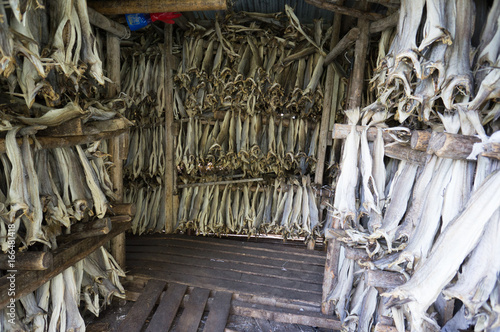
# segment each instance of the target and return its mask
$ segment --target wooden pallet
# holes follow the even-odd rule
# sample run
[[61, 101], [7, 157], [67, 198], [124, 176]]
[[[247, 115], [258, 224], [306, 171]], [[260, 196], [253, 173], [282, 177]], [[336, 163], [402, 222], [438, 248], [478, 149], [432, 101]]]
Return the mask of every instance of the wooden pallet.
[[[314, 251], [278, 244], [260, 243], [200, 237], [154, 235], [127, 238], [127, 266], [128, 270], [127, 299], [139, 303], [146, 300], [155, 304], [167, 283], [167, 290], [152, 318], [149, 326], [154, 323], [156, 315], [160, 315], [163, 299], [170, 299], [169, 289], [180, 289], [175, 300], [168, 300], [172, 308], [184, 308], [183, 315], [187, 312], [193, 315], [189, 321], [198, 328], [203, 310], [208, 311], [207, 325], [212, 320], [219, 322], [218, 328], [212, 331], [222, 331], [229, 314], [288, 323], [327, 328], [336, 330], [341, 328], [340, 322], [332, 317], [320, 314], [321, 294], [325, 256], [323, 252]], [[135, 321], [144, 323], [151, 311], [145, 303], [136, 306], [149, 312], [143, 313], [141, 319], [131, 318]], [[196, 298], [197, 306], [193, 309], [190, 303], [192, 298]], [[178, 324], [189, 320], [181, 317]], [[170, 326], [171, 322], [161, 323]], [[221, 312], [213, 311], [225, 308]]]

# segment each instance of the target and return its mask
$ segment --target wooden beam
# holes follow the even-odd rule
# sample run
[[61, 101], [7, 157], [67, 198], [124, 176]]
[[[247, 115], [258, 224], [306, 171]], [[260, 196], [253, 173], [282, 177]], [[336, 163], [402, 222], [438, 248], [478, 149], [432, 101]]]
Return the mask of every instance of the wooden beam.
[[262, 178], [251, 178], [247, 179], [231, 180], [217, 181], [198, 183], [194, 183], [177, 185], [177, 189], [193, 187], [212, 186], [215, 185], [236, 184], [241, 183], [258, 182], [263, 181], [265, 180]]
[[425, 152], [427, 149], [432, 133], [431, 131], [418, 130], [414, 130], [412, 133], [410, 143], [411, 148], [416, 150]]
[[403, 284], [407, 281], [405, 276], [403, 274], [395, 272], [378, 270], [366, 270], [365, 274], [367, 285], [375, 287], [378, 287], [386, 289], [392, 289]]
[[356, 27], [350, 30], [335, 46], [327, 55], [325, 59], [324, 66], [326, 66], [332, 63], [334, 59], [355, 43], [355, 41], [359, 38], [360, 32], [360, 30]]
[[354, 17], [360, 19], [375, 21], [383, 18], [383, 15], [377, 13], [373, 13], [361, 10], [355, 8], [347, 7], [331, 3], [326, 0], [306, 0], [306, 2], [317, 7], [335, 12], [340, 14]]
[[375, 21], [374, 21], [370, 24], [370, 28], [369, 30], [370, 34], [381, 32], [389, 28], [396, 27], [399, 19], [399, 11], [395, 11], [395, 12], [388, 16], [382, 19]]
[[445, 158], [458, 159], [465, 159], [469, 156], [472, 151], [473, 145], [482, 141], [478, 137], [447, 133], [437, 132], [433, 132], [431, 136], [427, 150], [427, 154], [434, 154], [439, 157]]
[[129, 39], [131, 32], [129, 28], [114, 21], [108, 18], [91, 8], [88, 8], [88, 12], [89, 20], [91, 24], [104, 30], [112, 34], [121, 39]]
[[113, 204], [110, 208], [111, 212], [115, 215], [124, 215], [135, 216], [137, 210], [136, 209], [136, 205], [132, 203], [120, 203], [118, 204]]
[[[15, 273], [16, 276], [15, 281], [16, 286], [15, 295], [13, 298], [17, 299], [26, 295], [34, 291], [48, 281], [68, 268], [76, 264], [77, 262], [86, 257], [118, 234], [122, 233], [131, 227], [130, 221], [124, 222], [115, 222], [114, 216], [111, 218], [113, 225], [112, 229], [109, 234], [87, 239], [79, 240], [75, 242], [64, 244], [53, 251], [53, 266], [43, 271], [28, 271], [20, 273]], [[9, 304], [11, 297], [8, 296], [10, 286], [10, 282], [6, 275], [0, 278], [0, 309]]]
[[[351, 131], [352, 126], [347, 124], [335, 124], [332, 133], [332, 137], [335, 139], [345, 139]], [[367, 133], [367, 139], [370, 141], [374, 141], [377, 136], [377, 128], [373, 127], [369, 127]], [[389, 131], [383, 131], [383, 138], [385, 143], [391, 143], [395, 141], [393, 137], [391, 136]], [[365, 126], [356, 126], [358, 133], [360, 133], [367, 128]]]
[[393, 144], [385, 146], [384, 151], [385, 156], [389, 157], [394, 159], [403, 160], [420, 165], [425, 165], [428, 156], [425, 152], [414, 150], [407, 146], [399, 144]]
[[[165, 228], [166, 233], [172, 233], [174, 230], [176, 212], [176, 208], [174, 202], [174, 195], [176, 192], [176, 179], [175, 150], [174, 151], [175, 138], [173, 132], [174, 119], [173, 110], [174, 105], [173, 100], [173, 70], [169, 61], [165, 61], [165, 87], [164, 91], [165, 95], [165, 103], [164, 107], [165, 111], [165, 176], [164, 180], [165, 186], [165, 207], [166, 211], [165, 215], [167, 219], [166, 221]], [[165, 40], [164, 57], [165, 59], [172, 54], [172, 25], [166, 23], [165, 28]]]
[[201, 11], [216, 10], [224, 10], [228, 8], [225, 0], [193, 0], [189, 1], [167, 0], [144, 0], [140, 1], [130, 0], [105, 0], [107, 1], [88, 0], [88, 6], [105, 15], [115, 15], [139, 13], [177, 12]]
[[51, 252], [37, 251], [31, 252], [18, 252], [14, 255], [10, 255], [6, 254], [0, 255], [0, 270], [12, 270], [14, 269], [22, 271], [31, 270], [45, 270], [53, 266], [53, 256]]
[[324, 273], [324, 277], [322, 291], [322, 303], [321, 310], [323, 314], [328, 315], [333, 315], [335, 306], [331, 301], [327, 301], [328, 296], [335, 287], [339, 261], [339, 257], [341, 245], [339, 241], [333, 238], [328, 240], [327, 249], [327, 254]]
[[[353, 69], [350, 79], [349, 95], [347, 102], [347, 109], [353, 109], [361, 106], [364, 83], [365, 75], [365, 71], [369, 39], [369, 31], [370, 23], [367, 17], [363, 17], [358, 20], [358, 27], [360, 34], [355, 46], [354, 62]], [[369, 6], [366, 1], [362, 1], [360, 7], [365, 9]]]
[[500, 160], [500, 143], [487, 143], [485, 144], [484, 145], [484, 152], [481, 153], [481, 155], [486, 157], [493, 158]]
[[96, 219], [92, 221], [88, 222], [83, 222], [77, 223], [71, 227], [72, 234], [60, 235], [57, 239], [58, 243], [73, 241], [107, 234], [111, 231], [112, 225], [110, 218], [103, 218], [101, 219]]
[[[107, 83], [107, 97], [110, 98], [114, 97], [121, 91], [120, 74], [120, 41], [118, 37], [108, 32], [107, 35], [107, 62], [106, 64], [108, 76], [112, 83]], [[123, 159], [121, 155], [120, 143], [121, 143], [119, 136], [114, 136], [109, 143], [109, 147], [112, 161], [114, 166], [111, 170], [111, 177], [115, 192], [117, 196], [117, 202], [123, 202]], [[121, 233], [111, 240], [111, 254], [122, 268], [125, 268], [125, 234]]]

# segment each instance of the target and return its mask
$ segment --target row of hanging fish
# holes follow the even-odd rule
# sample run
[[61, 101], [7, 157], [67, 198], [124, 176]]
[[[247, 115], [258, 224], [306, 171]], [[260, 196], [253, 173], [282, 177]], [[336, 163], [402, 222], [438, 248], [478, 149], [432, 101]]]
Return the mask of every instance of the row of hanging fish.
[[138, 234], [140, 235], [145, 233], [160, 232], [164, 231], [166, 226], [165, 205], [165, 190], [163, 185], [152, 185], [152, 186], [145, 184], [131, 183], [124, 194], [124, 203], [134, 203], [136, 207], [136, 213], [133, 220], [131, 229], [134, 234]]
[[35, 291], [24, 296], [15, 302], [16, 311], [15, 318], [8, 316], [9, 308], [4, 308], [0, 313], [0, 331], [32, 332], [85, 331], [85, 324], [82, 314], [86, 309], [97, 317], [102, 309], [111, 304], [112, 297], [125, 298], [125, 291], [118, 278], [126, 275], [105, 248], [101, 247], [94, 252], [73, 266], [68, 268], [47, 282]]
[[[205, 175], [225, 173], [240, 170], [254, 177], [266, 173], [272, 172], [280, 176], [287, 172], [305, 174], [309, 172], [314, 172], [316, 165], [316, 156], [320, 124], [315, 122], [314, 127], [309, 127], [309, 122], [304, 119], [291, 119], [276, 118], [272, 115], [265, 117], [258, 114], [244, 118], [235, 112], [226, 112], [222, 122], [217, 120], [214, 125], [196, 118], [190, 118], [188, 122], [182, 125], [177, 140], [175, 160], [179, 174], [196, 175]], [[285, 120], [288, 125], [284, 126]]]
[[[495, 0], [490, 8], [487, 2], [463, 0], [446, 1], [438, 0], [401, 0], [400, 16], [395, 35], [390, 29], [383, 32], [380, 39], [376, 73], [371, 82], [377, 93], [377, 100], [367, 108], [374, 110], [388, 109], [396, 113], [396, 119], [402, 123], [407, 119], [412, 120], [412, 114], [417, 114], [419, 119], [426, 121], [432, 119], [436, 120], [436, 109], [443, 105], [447, 109], [464, 108], [470, 110], [483, 110], [484, 106], [488, 107], [488, 101], [498, 97], [500, 90], [500, 70], [498, 66], [500, 59], [500, 30], [497, 22], [500, 12], [500, 1]], [[489, 115], [488, 121], [498, 117], [498, 106]], [[473, 40], [474, 30], [481, 31], [479, 40]], [[423, 30], [418, 29], [423, 24]]]
[[186, 32], [178, 43], [182, 46], [182, 57], [174, 79], [175, 117], [180, 118], [198, 116], [221, 110], [230, 110], [251, 116], [257, 113], [278, 114], [292, 114], [297, 116], [319, 118], [323, 105], [324, 83], [324, 50], [328, 47], [331, 31], [324, 31], [320, 20], [316, 21], [312, 30], [301, 25], [292, 8], [286, 5], [286, 17], [281, 13], [266, 14], [243, 12], [230, 14], [223, 19], [216, 19], [214, 27], [206, 28], [190, 23], [192, 29]]
[[131, 129], [130, 136], [129, 150], [127, 159], [124, 165], [124, 171], [129, 180], [134, 180], [141, 177], [146, 179], [155, 178], [158, 183], [162, 183], [162, 179], [165, 171], [165, 127], [162, 123], [161, 125], [150, 126], [144, 127], [138, 126]]
[[86, 0], [77, 0], [73, 1], [59, 0], [45, 1], [43, 7], [39, 2], [28, 1], [23, 6], [16, 0], [9, 0], [10, 6], [5, 6], [5, 2], [0, 2], [0, 71], [0, 75], [7, 81], [10, 94], [21, 94], [30, 108], [38, 95], [45, 99], [46, 106], [53, 106], [64, 103], [65, 95], [75, 95], [79, 91], [90, 93], [94, 88], [87, 78], [91, 78], [101, 85], [105, 84], [106, 79], [103, 73], [102, 62], [98, 49], [97, 41], [90, 24], [88, 14]]
[[[442, 327], [446, 331], [456, 331], [474, 325], [476, 331], [491, 330], [500, 328], [500, 312], [498, 304], [498, 276], [500, 272], [500, 261], [496, 256], [499, 241], [500, 201], [497, 192], [500, 187], [500, 162], [480, 156], [477, 161], [448, 159], [429, 154], [424, 166], [405, 161], [384, 160], [383, 124], [387, 117], [387, 112], [365, 112], [362, 117], [358, 110], [350, 110], [345, 113], [352, 128], [345, 141], [333, 205], [327, 217], [327, 226], [336, 228], [328, 231], [347, 247], [366, 250], [366, 257], [357, 261], [348, 258], [345, 250], [341, 250], [336, 288], [328, 295], [346, 329], [352, 331], [366, 331], [383, 316], [391, 316], [398, 331], [439, 331]], [[499, 131], [488, 138], [477, 111], [465, 111], [459, 108], [457, 112], [439, 113], [444, 131], [448, 133], [479, 136], [484, 142], [498, 138]], [[366, 278], [363, 270], [380, 270], [390, 272], [406, 281], [397, 287], [385, 289], [381, 295]], [[443, 302], [450, 298], [460, 299], [464, 306], [445, 327], [439, 324], [444, 317]], [[372, 145], [367, 141], [368, 126], [377, 126], [378, 134]], [[366, 129], [359, 133], [354, 126], [361, 120]]]
[[[165, 65], [164, 52], [161, 52], [161, 47], [155, 45], [148, 48], [144, 51], [139, 51], [135, 48], [130, 51], [124, 49], [120, 76], [122, 84], [122, 94], [126, 95], [130, 107], [126, 115], [129, 120], [136, 120], [148, 117], [162, 118], [164, 115], [165, 99]], [[142, 41], [147, 44], [152, 41]]]
[[272, 185], [259, 185], [253, 186], [249, 184], [239, 185], [234, 184], [185, 187], [180, 196], [178, 215], [177, 230], [184, 231], [188, 229], [193, 229], [201, 235], [214, 234], [245, 234], [251, 236], [270, 233], [279, 234], [286, 238], [300, 236], [316, 238], [320, 236], [323, 232], [319, 217], [314, 191], [311, 186], [309, 176], [288, 181], [276, 179]]
[[[108, 198], [112, 199], [116, 198], [108, 171], [109, 163], [106, 159], [108, 155], [99, 150], [99, 141], [85, 149], [78, 145], [73, 148], [38, 149], [36, 139], [27, 135], [21, 136], [22, 143], [20, 147], [16, 139], [16, 134], [24, 130], [17, 127], [7, 132], [6, 143], [7, 152], [0, 154], [1, 167], [0, 178], [0, 207], [2, 212], [0, 216], [0, 243], [3, 251], [7, 251], [6, 234], [7, 224], [15, 224], [15, 230], [22, 240], [23, 247], [29, 246], [36, 242], [44, 243], [50, 247], [56, 245], [56, 236], [62, 234], [62, 227], [70, 228], [73, 223], [82, 220], [87, 220], [91, 217], [103, 218], [106, 213], [108, 205]], [[29, 143], [34, 139], [35, 148]]]

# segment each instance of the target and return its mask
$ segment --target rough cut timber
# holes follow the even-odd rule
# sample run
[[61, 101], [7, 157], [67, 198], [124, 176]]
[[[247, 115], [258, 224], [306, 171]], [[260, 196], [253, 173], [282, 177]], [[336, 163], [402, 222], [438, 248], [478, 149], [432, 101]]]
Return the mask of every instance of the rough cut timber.
[[195, 0], [189, 1], [167, 0], [145, 0], [141, 1], [127, 0], [113, 0], [95, 1], [88, 1], [88, 6], [105, 15], [117, 15], [122, 14], [145, 13], [172, 12], [181, 12], [215, 10], [225, 10], [227, 5], [225, 0]]
[[90, 23], [106, 31], [111, 33], [117, 37], [123, 39], [129, 39], [131, 31], [126, 27], [110, 19], [99, 13], [91, 8], [88, 8], [88, 14]]
[[431, 136], [427, 150], [427, 154], [434, 154], [438, 156], [438, 157], [456, 159], [465, 159], [469, 156], [472, 151], [473, 145], [482, 141], [478, 137], [447, 133], [433, 132]]
[[340, 14], [355, 17], [359, 19], [364, 19], [374, 21], [384, 17], [380, 14], [367, 12], [354, 8], [347, 7], [334, 4], [329, 1], [321, 0], [306, 0], [306, 2], [317, 7], [332, 11]]
[[14, 269], [22, 271], [23, 270], [45, 270], [52, 267], [53, 263], [53, 256], [51, 252], [34, 251], [32, 252], [25, 252], [21, 253], [17, 252], [15, 256], [15, 261], [12, 263], [15, 265], [11, 265], [9, 261], [9, 255], [5, 254], [0, 256], [0, 270], [10, 270]]

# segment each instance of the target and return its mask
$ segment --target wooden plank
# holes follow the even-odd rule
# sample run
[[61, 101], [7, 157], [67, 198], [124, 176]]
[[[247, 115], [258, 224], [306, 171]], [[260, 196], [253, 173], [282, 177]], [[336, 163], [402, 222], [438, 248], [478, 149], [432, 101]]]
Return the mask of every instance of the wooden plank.
[[97, 236], [108, 234], [111, 231], [112, 227], [111, 219], [108, 217], [100, 219], [96, 219], [92, 221], [86, 222], [82, 222], [72, 225], [71, 229], [72, 233], [68, 234], [64, 234], [57, 237], [58, 244], [59, 243], [67, 242]]
[[166, 60], [168, 56], [172, 54], [172, 25], [166, 23], [164, 37], [165, 35], [165, 47], [164, 51], [165, 57], [165, 87], [164, 91], [165, 95], [164, 99], [166, 104], [164, 105], [165, 111], [165, 176], [164, 180], [165, 186], [165, 196], [166, 222], [165, 230], [167, 234], [173, 232], [176, 221], [173, 217], [175, 214], [174, 195], [176, 191], [175, 184], [175, 180], [176, 172], [174, 143], [176, 140], [173, 134], [173, 127], [174, 121], [173, 110], [174, 106], [173, 97], [173, 69], [170, 62]]
[[142, 240], [140, 239], [134, 240], [130, 240], [130, 245], [155, 246], [163, 247], [166, 246], [173, 246], [181, 248], [186, 248], [205, 249], [213, 251], [216, 250], [223, 252], [228, 252], [242, 254], [251, 257], [256, 257], [269, 258], [288, 261], [318, 265], [324, 266], [324, 256], [304, 256], [285, 253], [278, 250], [260, 251], [253, 248], [247, 248], [239, 246], [229, 246], [215, 245], [211, 243], [203, 242], [193, 242], [174, 239], [171, 239], [167, 241], [159, 239], [149, 239], [151, 238]]
[[[347, 124], [335, 124], [332, 133], [332, 137], [335, 139], [345, 139], [351, 131], [352, 126]], [[377, 136], [377, 128], [373, 127], [369, 127], [367, 133], [367, 137], [369, 141], [374, 141]], [[395, 141], [388, 131], [383, 131], [383, 138], [385, 143], [391, 143]], [[356, 126], [356, 130], [360, 133], [367, 128], [365, 126]]]
[[230, 314], [256, 318], [259, 319], [271, 320], [283, 323], [296, 324], [337, 330], [341, 330], [342, 326], [341, 322], [336, 319], [332, 316], [323, 315], [316, 313], [272, 307], [254, 304], [250, 304], [233, 300]]
[[185, 293], [187, 289], [187, 285], [182, 285], [175, 283], [169, 284], [166, 293], [165, 291], [159, 305], [156, 310], [145, 332], [168, 331], [170, 328], [175, 318], [180, 305], [181, 305]]
[[466, 159], [472, 151], [473, 145], [482, 141], [479, 137], [439, 132], [432, 132], [427, 149], [427, 154], [434, 154], [439, 157], [443, 158], [460, 159]]
[[[198, 268], [209, 268], [232, 271], [249, 274], [253, 274], [265, 276], [272, 276], [276, 278], [284, 278], [289, 280], [304, 281], [314, 284], [322, 284], [323, 278], [323, 274], [319, 273], [299, 272], [286, 270], [279, 267], [268, 267], [264, 266], [250, 265], [237, 261], [230, 262], [225, 260], [220, 260], [208, 258], [203, 258], [191, 257], [187, 260], [185, 257], [159, 253], [149, 253], [146, 259], [149, 261], [165, 263], [180, 264], [184, 264], [197, 267]], [[127, 252], [127, 261], [131, 262], [127, 264], [132, 264], [132, 260], [145, 260], [144, 254]]]
[[174, 239], [182, 241], [199, 243], [202, 242], [207, 242], [214, 246], [221, 247], [219, 246], [232, 247], [238, 246], [266, 252], [269, 251], [276, 251], [308, 257], [313, 256], [325, 258], [325, 253], [321, 251], [309, 251], [305, 249], [305, 245], [303, 248], [299, 248], [288, 246], [281, 241], [279, 244], [265, 242], [265, 239], [254, 239], [253, 241], [246, 239], [243, 241], [239, 240], [204, 236], [169, 235], [152, 234], [145, 236], [129, 236], [128, 238], [131, 243], [135, 240], [156, 239], [163, 239], [167, 241]]
[[202, 11], [209, 10], [225, 10], [227, 7], [226, 0], [193, 0], [189, 1], [167, 0], [144, 0], [140, 1], [130, 0], [109, 0], [105, 1], [89, 0], [87, 5], [104, 15], [114, 15], [140, 13], [176, 12]]
[[332, 11], [340, 14], [355, 17], [359, 19], [368, 20], [373, 20], [371, 21], [382, 19], [383, 17], [381, 14], [368, 12], [354, 8], [342, 6], [333, 3], [327, 0], [306, 0], [306, 2], [317, 7]]
[[146, 286], [143, 292], [127, 314], [117, 330], [117, 331], [140, 332], [146, 320], [150, 314], [157, 300], [161, 294], [166, 284], [164, 281], [156, 280], [150, 280]]
[[234, 292], [242, 294], [253, 295], [255, 294], [271, 298], [284, 299], [301, 302], [307, 304], [318, 305], [322, 296], [308, 292], [301, 292], [288, 290], [277, 288], [271, 285], [257, 285], [240, 281], [232, 281], [216, 278], [202, 277], [177, 273], [173, 271], [146, 270], [139, 268], [131, 268], [128, 275], [149, 278], [153, 278], [163, 280], [167, 282], [172, 282], [200, 287], [205, 287], [217, 291], [225, 291]]
[[428, 155], [424, 152], [411, 149], [409, 146], [405, 146], [400, 144], [391, 144], [393, 145], [388, 145], [384, 148], [384, 152], [385, 156], [395, 159], [407, 161], [411, 163], [417, 164], [422, 166], [425, 165]]
[[203, 257], [215, 260], [239, 261], [247, 264], [251, 264], [260, 266], [277, 267], [289, 270], [298, 271], [306, 271], [320, 273], [324, 270], [324, 267], [320, 265], [313, 265], [298, 261], [290, 261], [267, 258], [252, 256], [249, 255], [222, 251], [218, 250], [203, 250], [191, 248], [184, 248], [179, 251], [179, 247], [171, 246], [164, 246], [160, 247], [150, 246], [131, 246], [127, 245], [127, 252], [144, 253], [157, 253], [161, 252], [165, 254], [169, 254], [187, 257]]
[[195, 288], [191, 294], [188, 302], [180, 318], [177, 326], [177, 330], [185, 332], [196, 332], [200, 323], [201, 318], [205, 309], [205, 306], [209, 296], [210, 290], [202, 288]]
[[291, 280], [280, 278], [275, 278], [271, 276], [263, 276], [259, 275], [242, 273], [233, 271], [207, 268], [200, 269], [199, 267], [181, 264], [172, 264], [164, 263], [160, 265], [156, 262], [143, 260], [128, 260], [128, 268], [132, 268], [136, 269], [140, 268], [150, 270], [170, 272], [168, 271], [174, 271], [175, 273], [203, 277], [209, 277], [217, 279], [232, 280], [245, 282], [257, 285], [272, 285], [277, 288], [286, 289], [302, 292], [310, 292], [316, 294], [321, 294], [321, 285], [301, 281]]
[[119, 215], [124, 215], [135, 216], [137, 210], [136, 209], [136, 205], [133, 203], [117, 203], [119, 204], [114, 204], [110, 207], [107, 209], [114, 214]]
[[336, 282], [335, 278], [337, 274], [338, 268], [338, 258], [340, 251], [340, 242], [335, 239], [329, 239], [328, 242], [326, 262], [324, 272], [324, 277], [322, 289], [322, 313], [326, 315], [333, 315], [334, 309], [335, 307], [331, 301], [326, 301], [329, 295], [335, 286]]
[[114, 21], [108, 18], [91, 8], [87, 8], [89, 20], [91, 24], [96, 26], [114, 35], [119, 38], [124, 39], [128, 39], [131, 33], [129, 28]]
[[352, 46], [357, 39], [358, 39], [360, 32], [358, 28], [354, 27], [337, 43], [336, 43], [334, 48], [327, 54], [324, 64], [325, 66], [331, 64], [335, 58], [341, 54], [347, 49]]
[[365, 275], [366, 281], [368, 286], [378, 287], [386, 289], [392, 289], [403, 284], [407, 281], [405, 276], [400, 273], [388, 271], [374, 270], [366, 270]]
[[218, 291], [215, 295], [213, 304], [211, 308], [203, 331], [206, 332], [218, 332], [223, 331], [226, 325], [230, 310], [231, 304], [232, 294], [228, 292], [224, 292]]
[[26, 252], [16, 252], [15, 255], [4, 254], [0, 255], [0, 270], [12, 270], [14, 269], [19, 270], [45, 270], [53, 266], [53, 257], [52, 252], [36, 251]]
[[[43, 271], [28, 271], [16, 274], [16, 291], [15, 298], [17, 299], [26, 295], [34, 291], [46, 282], [62, 272], [67, 268], [74, 265], [79, 261], [87, 256], [103, 245], [118, 234], [130, 229], [130, 217], [127, 222], [120, 221], [116, 221], [112, 218], [113, 227], [110, 233], [104, 235], [65, 244], [53, 251], [53, 266]], [[8, 292], [10, 286], [10, 282], [7, 278], [7, 276], [3, 276], [0, 280], [0, 309], [5, 307], [9, 303], [10, 299]]]

